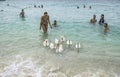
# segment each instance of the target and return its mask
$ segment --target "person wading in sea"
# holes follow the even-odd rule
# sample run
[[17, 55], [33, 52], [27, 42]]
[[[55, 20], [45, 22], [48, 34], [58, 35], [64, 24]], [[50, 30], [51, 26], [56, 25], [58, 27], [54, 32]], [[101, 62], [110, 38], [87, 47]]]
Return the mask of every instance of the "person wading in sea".
[[44, 14], [41, 18], [40, 25], [40, 29], [41, 31], [41, 26], [44, 32], [44, 34], [47, 33], [48, 27], [48, 23], [52, 30], [52, 25], [51, 27], [49, 16], [47, 12], [44, 12]]

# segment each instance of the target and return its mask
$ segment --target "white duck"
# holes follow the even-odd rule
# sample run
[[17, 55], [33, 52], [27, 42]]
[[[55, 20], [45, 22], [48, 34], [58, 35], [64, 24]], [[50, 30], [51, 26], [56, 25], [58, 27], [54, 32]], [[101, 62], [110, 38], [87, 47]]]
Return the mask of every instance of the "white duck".
[[56, 52], [60, 52], [58, 53], [63, 52], [64, 48], [63, 50], [63, 47], [61, 43], [58, 48], [57, 47]]
[[68, 45], [72, 45], [72, 41], [71, 40], [67, 40], [66, 44]]
[[58, 48], [60, 43], [58, 39], [55, 39], [55, 48]]
[[81, 46], [79, 42], [76, 44], [76, 48], [81, 48]]
[[64, 42], [65, 41], [65, 37], [63, 36], [61, 36], [60, 39], [61, 42]]
[[59, 42], [59, 40], [57, 39], [55, 39], [55, 44], [58, 44]]
[[53, 43], [50, 43], [50, 48], [52, 49], [56, 48], [55, 47]]
[[45, 39], [43, 43], [43, 46], [49, 46], [49, 43], [48, 39]]

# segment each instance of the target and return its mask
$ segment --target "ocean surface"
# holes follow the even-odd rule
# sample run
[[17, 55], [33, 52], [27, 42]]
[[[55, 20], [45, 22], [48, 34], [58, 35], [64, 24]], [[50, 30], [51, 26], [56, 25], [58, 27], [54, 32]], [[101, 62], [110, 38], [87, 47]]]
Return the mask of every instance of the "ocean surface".
[[[0, 1], [0, 77], [120, 77], [120, 0], [7, 0], [5, 1]], [[48, 47], [44, 47], [43, 44], [44, 39], [48, 39], [52, 42], [54, 42], [55, 38], [59, 39], [62, 35], [67, 39], [72, 40], [73, 44], [71, 47], [67, 46], [65, 42], [63, 46], [64, 50], [64, 51], [60, 53], [56, 53], [56, 50], [53, 49], [53, 50]], [[45, 11], [47, 11], [50, 17], [50, 19], [51, 25], [55, 19], [56, 21], [57, 19], [58, 27], [53, 27], [52, 29], [48, 28], [48, 34], [44, 35], [42, 30], [39, 29], [40, 21], [41, 16], [43, 15]], [[104, 33], [103, 26], [98, 24], [99, 19], [101, 14], [104, 14], [105, 18], [105, 20], [109, 25], [110, 31], [106, 33]], [[95, 13], [97, 18], [97, 23], [93, 24], [89, 22], [92, 17]], [[19, 16], [21, 9], [24, 9], [25, 13], [25, 17], [23, 18]], [[75, 48], [75, 46], [76, 42], [80, 42], [81, 46], [79, 50]], [[44, 8], [39, 8], [37, 7], [42, 4], [43, 4]], [[84, 3], [86, 6], [86, 8], [83, 8]], [[38, 8], [34, 8], [34, 5], [38, 6], [36, 7]], [[89, 9], [89, 7], [90, 6], [93, 8]], [[77, 9], [77, 6], [79, 6], [79, 9]], [[9, 6], [6, 5], [9, 4]]]

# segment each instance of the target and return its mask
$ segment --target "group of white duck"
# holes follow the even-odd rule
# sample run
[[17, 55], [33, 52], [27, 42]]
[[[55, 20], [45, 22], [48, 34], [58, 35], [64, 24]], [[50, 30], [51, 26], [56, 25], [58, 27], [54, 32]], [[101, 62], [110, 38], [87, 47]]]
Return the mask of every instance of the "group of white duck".
[[[63, 36], [61, 36], [60, 39], [55, 39], [54, 43], [51, 42], [47, 39], [44, 40], [43, 45], [43, 46], [48, 47], [51, 49], [56, 49], [56, 53], [57, 51], [59, 53], [64, 51], [63, 47], [62, 43], [63, 45], [63, 42], [67, 43], [65, 44], [69, 46], [73, 45], [73, 42], [70, 40], [65, 40], [65, 37]], [[80, 49], [81, 47], [80, 41], [79, 43], [78, 41], [75, 45], [75, 48]]]

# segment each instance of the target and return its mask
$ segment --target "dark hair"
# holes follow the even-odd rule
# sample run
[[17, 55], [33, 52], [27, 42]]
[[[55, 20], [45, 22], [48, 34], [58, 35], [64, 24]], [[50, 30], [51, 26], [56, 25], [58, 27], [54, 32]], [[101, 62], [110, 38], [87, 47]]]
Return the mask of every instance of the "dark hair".
[[44, 14], [49, 14], [46, 12], [44, 12]]
[[24, 9], [21, 10], [24, 11]]
[[97, 17], [96, 16], [95, 13], [93, 16]]
[[108, 27], [108, 23], [104, 23], [104, 26], [107, 27]]
[[53, 21], [56, 22], [56, 20]]
[[101, 16], [104, 16], [104, 14], [101, 14]]

